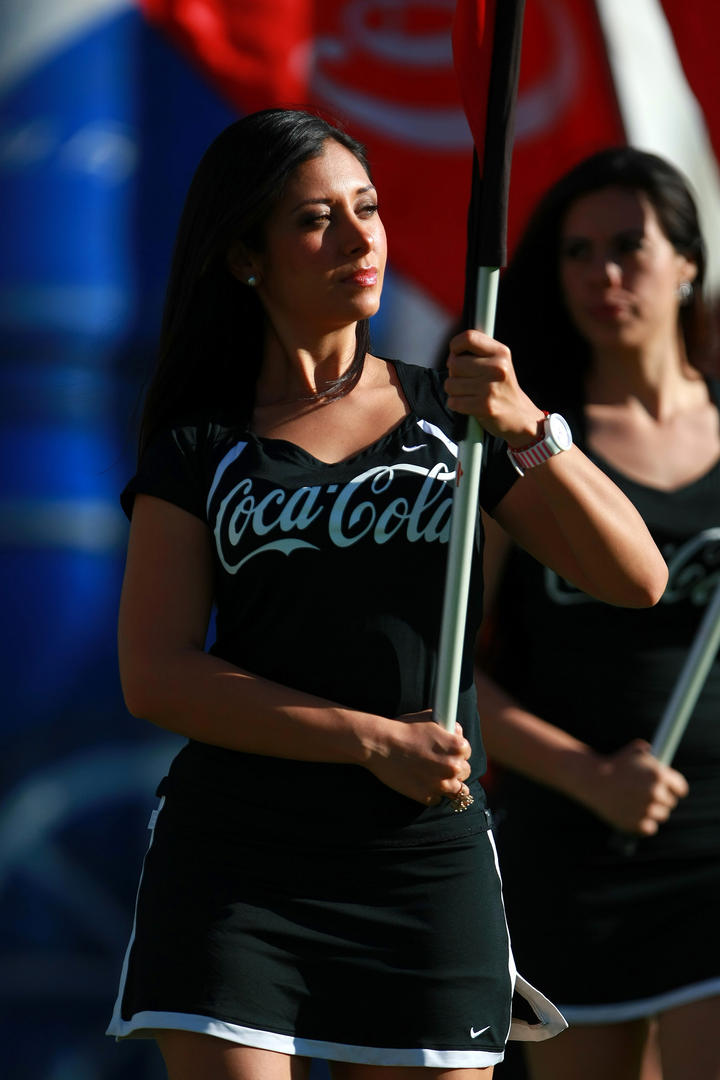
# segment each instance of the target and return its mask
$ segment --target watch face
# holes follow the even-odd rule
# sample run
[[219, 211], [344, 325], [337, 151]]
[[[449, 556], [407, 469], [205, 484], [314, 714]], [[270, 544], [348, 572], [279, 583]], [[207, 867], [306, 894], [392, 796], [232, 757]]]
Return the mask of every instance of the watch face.
[[554, 413], [549, 416], [547, 421], [550, 435], [553, 440], [561, 450], [567, 450], [572, 446], [573, 442], [571, 430], [567, 422], [559, 413]]

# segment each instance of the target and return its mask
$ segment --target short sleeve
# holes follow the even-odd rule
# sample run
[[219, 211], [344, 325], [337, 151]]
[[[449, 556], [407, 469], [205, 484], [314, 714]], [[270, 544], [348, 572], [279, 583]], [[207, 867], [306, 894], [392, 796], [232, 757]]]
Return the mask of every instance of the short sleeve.
[[[444, 366], [436, 369], [394, 361], [406, 396], [416, 414], [434, 420], [457, 444], [464, 438], [467, 424], [465, 417], [448, 409], [444, 387], [448, 372]], [[505, 441], [485, 433], [483, 439], [483, 453], [478, 500], [484, 510], [489, 514], [508, 492], [518, 478], [518, 474], [507, 457]]]
[[518, 479], [518, 475], [507, 454], [505, 441], [497, 438], [486, 433], [483, 448], [483, 459], [481, 473], [479, 493], [479, 503], [489, 515]]
[[136, 494], [147, 494], [167, 501], [206, 521], [205, 495], [198, 428], [194, 427], [182, 427], [163, 431], [154, 438], [141, 457], [136, 474], [125, 487], [120, 496], [121, 505], [129, 519], [131, 515]]
[[[489, 515], [515, 483], [519, 475], [511, 463], [506, 451], [507, 444], [504, 440], [484, 432], [481, 470], [478, 499], [480, 505]], [[454, 425], [455, 429], [455, 437], [459, 443], [465, 436], [467, 425], [467, 418], [450, 411], [445, 404], [445, 394], [442, 388], [447, 375], [446, 368], [441, 368], [435, 374], [433, 390]]]

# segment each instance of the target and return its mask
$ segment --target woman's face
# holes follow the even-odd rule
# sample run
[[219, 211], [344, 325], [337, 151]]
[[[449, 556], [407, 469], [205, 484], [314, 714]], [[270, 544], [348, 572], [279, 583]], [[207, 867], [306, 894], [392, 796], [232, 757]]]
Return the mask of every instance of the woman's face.
[[259, 277], [258, 294], [276, 329], [293, 329], [303, 334], [327, 333], [373, 315], [378, 309], [386, 261], [386, 236], [378, 212], [376, 191], [357, 157], [342, 145], [329, 138], [322, 154], [301, 164], [290, 177], [283, 196], [267, 221], [263, 251], [252, 255], [252, 271]]
[[613, 347], [641, 349], [677, 333], [678, 284], [695, 278], [696, 265], [677, 252], [663, 231], [653, 206], [644, 194], [617, 187], [607, 187], [577, 199], [567, 211], [560, 234], [560, 280], [569, 313], [577, 327], [595, 349]]

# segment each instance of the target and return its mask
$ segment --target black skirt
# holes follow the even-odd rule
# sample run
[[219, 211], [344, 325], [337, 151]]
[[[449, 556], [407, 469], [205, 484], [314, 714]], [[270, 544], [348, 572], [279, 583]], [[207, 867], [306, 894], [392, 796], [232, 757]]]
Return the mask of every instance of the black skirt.
[[543, 989], [550, 994], [570, 1024], [608, 1024], [641, 1018], [720, 993], [720, 860], [716, 852], [688, 851], [683, 855], [655, 854], [653, 841], [641, 841], [635, 854], [626, 857], [615, 849], [610, 828], [595, 826], [584, 838], [559, 831], [531, 833], [501, 826], [499, 844], [506, 906], [518, 965], [531, 981], [542, 972]]
[[[312, 838], [288, 845], [273, 835], [251, 835], [171, 793], [153, 815], [151, 843], [143, 867], [134, 925], [109, 1034], [119, 1037], [151, 1037], [157, 1029], [183, 1029], [207, 1033], [240, 1043], [291, 1054], [372, 1064], [483, 1068], [501, 1061], [511, 1022], [511, 1001], [515, 979], [494, 845], [485, 814], [474, 815], [475, 824], [459, 839], [417, 843], [313, 844]], [[544, 999], [537, 994], [536, 1013], [543, 1016]]]

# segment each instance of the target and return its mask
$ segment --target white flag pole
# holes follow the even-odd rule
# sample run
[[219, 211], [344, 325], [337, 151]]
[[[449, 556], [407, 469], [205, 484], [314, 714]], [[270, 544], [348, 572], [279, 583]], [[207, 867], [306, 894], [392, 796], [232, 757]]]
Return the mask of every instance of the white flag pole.
[[[468, 417], [466, 434], [458, 448], [456, 485], [453, 502], [437, 673], [433, 711], [434, 719], [449, 731], [453, 731], [456, 719], [472, 558], [477, 526], [477, 511], [483, 444], [483, 429], [475, 418]], [[474, 327], [492, 335], [494, 327], [499, 275], [499, 268], [478, 267]]]
[[[662, 764], [669, 765], [682, 738], [708, 674], [720, 646], [720, 582], [703, 617], [675, 686], [653, 737], [651, 752]], [[636, 851], [640, 837], [617, 832], [612, 836], [611, 845], [627, 857], [632, 856]]]
[[719, 583], [706, 610], [677, 682], [654, 735], [651, 748], [653, 755], [664, 764], [669, 765], [687, 726], [712, 664], [720, 647], [720, 585]]

